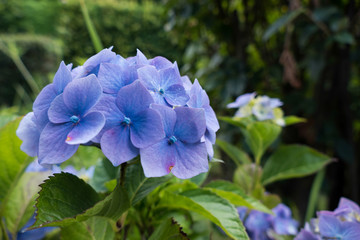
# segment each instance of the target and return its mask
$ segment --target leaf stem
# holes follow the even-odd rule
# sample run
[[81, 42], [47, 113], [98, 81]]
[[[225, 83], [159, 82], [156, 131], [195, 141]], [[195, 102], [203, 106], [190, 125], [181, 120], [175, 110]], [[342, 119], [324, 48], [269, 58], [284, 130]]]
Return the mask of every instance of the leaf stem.
[[311, 221], [310, 220], [314, 213], [315, 211], [317, 201], [318, 203], [318, 198], [321, 187], [322, 184], [325, 176], [325, 169], [321, 169], [317, 174], [312, 185], [308, 203], [308, 206], [305, 217], [305, 222]]
[[4, 239], [6, 240], [10, 240], [8, 234], [7, 235], [6, 229], [4, 223], [2, 219], [0, 219], [1, 229], [0, 229], [3, 233]]

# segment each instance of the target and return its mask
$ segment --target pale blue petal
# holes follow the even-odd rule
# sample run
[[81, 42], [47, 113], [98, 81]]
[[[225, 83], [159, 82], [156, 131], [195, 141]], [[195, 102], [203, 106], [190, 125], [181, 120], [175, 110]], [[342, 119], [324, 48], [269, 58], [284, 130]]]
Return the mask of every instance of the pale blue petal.
[[174, 129], [174, 135], [181, 140], [188, 143], [194, 143], [198, 142], [205, 133], [206, 128], [206, 124], [204, 110], [196, 108], [176, 107], [175, 110], [177, 118], [176, 123]]
[[102, 137], [100, 142], [102, 151], [107, 158], [111, 161], [114, 166], [117, 166], [124, 162], [131, 160], [139, 154], [139, 150], [131, 143], [130, 138], [130, 128], [127, 126], [120, 125], [109, 130], [104, 133]]
[[182, 81], [180, 77], [179, 73], [175, 68], [175, 66], [172, 66], [174, 67], [159, 70], [160, 82], [160, 86], [165, 89], [166, 89], [173, 85], [177, 84], [182, 86]]
[[256, 94], [255, 92], [251, 93], [244, 94], [236, 98], [238, 99], [234, 100], [236, 101], [227, 105], [227, 108], [238, 108], [243, 106], [250, 102], [250, 100], [254, 98]]
[[49, 120], [53, 123], [61, 123], [70, 122], [70, 118], [76, 113], [68, 108], [64, 102], [63, 95], [64, 94], [61, 94], [55, 98], [51, 104], [49, 110], [48, 109], [48, 114]]
[[168, 103], [173, 106], [184, 106], [188, 102], [189, 98], [183, 86], [182, 85], [174, 84], [176, 85], [172, 85], [164, 90], [164, 94], [163, 95], [165, 99], [167, 102]]
[[165, 134], [168, 138], [169, 137], [173, 136], [174, 132], [174, 128], [176, 120], [176, 114], [174, 110], [172, 108], [161, 105], [155, 104], [151, 104], [151, 108], [155, 110], [160, 114], [164, 128]]
[[215, 113], [213, 109], [209, 106], [209, 107], [204, 108], [205, 112], [206, 124], [207, 128], [215, 132], [219, 130], [220, 126]]
[[81, 115], [86, 114], [86, 112], [96, 104], [100, 98], [102, 94], [102, 88], [95, 75], [91, 75], [86, 77], [75, 80], [68, 84], [64, 91], [63, 96], [64, 101], [67, 107], [76, 115]]
[[167, 140], [163, 139], [157, 143], [146, 148], [140, 149], [141, 163], [146, 177], [160, 177], [169, 174], [171, 169], [175, 164], [176, 158], [175, 160], [176, 149], [174, 145], [169, 145]]
[[144, 85], [149, 91], [158, 92], [160, 89], [160, 84], [161, 82], [159, 73], [154, 66], [145, 66], [140, 68], [137, 71], [139, 80], [141, 80]]
[[68, 68], [63, 61], [60, 64], [60, 66], [55, 75], [53, 81], [54, 86], [57, 93], [57, 94], [61, 94], [66, 86], [72, 81], [72, 77], [71, 72]]
[[149, 61], [149, 64], [155, 66], [156, 69], [158, 70], [172, 67], [173, 65], [169, 60], [163, 57], [159, 56], [158, 56], [154, 58]]
[[33, 157], [37, 156], [38, 152], [40, 133], [35, 121], [36, 121], [35, 117], [33, 112], [31, 112], [24, 116], [19, 125], [18, 129], [16, 130], [16, 134], [23, 142], [21, 145], [20, 149], [28, 155], [32, 157]]
[[57, 94], [57, 93], [53, 84], [50, 84], [43, 88], [35, 100], [34, 104], [33, 105], [33, 111], [37, 121], [38, 125], [41, 129], [44, 128], [49, 121], [48, 116], [48, 110], [52, 101], [56, 98]]
[[130, 134], [131, 140], [134, 146], [138, 148], [144, 148], [149, 146], [157, 142], [165, 137], [164, 129], [161, 118], [158, 112], [154, 110], [149, 108], [150, 109], [146, 109], [135, 116], [131, 118], [132, 123], [130, 129]]
[[115, 65], [117, 64], [107, 63], [101, 63], [98, 75], [98, 79], [105, 93], [115, 94], [119, 93], [118, 92], [122, 87], [131, 83], [131, 77], [130, 73], [127, 68], [129, 66]]
[[205, 143], [201, 142], [195, 143], [185, 143], [178, 141], [174, 144], [176, 147], [176, 155], [175, 153], [176, 160], [175, 164], [171, 171], [176, 177], [183, 179], [187, 179], [195, 176], [201, 173], [208, 171], [208, 167], [207, 152], [206, 148]]
[[140, 81], [136, 81], [131, 84], [124, 87], [119, 91], [116, 99], [116, 103], [121, 112], [127, 117], [131, 117], [136, 115], [140, 112], [148, 108], [149, 108], [150, 104], [153, 103], [153, 99], [148, 91]]
[[86, 143], [94, 138], [100, 131], [103, 127], [105, 123], [105, 118], [103, 114], [99, 112], [92, 112], [80, 119], [80, 120], [74, 127], [70, 133], [68, 135], [66, 141], [69, 144], [82, 144]]
[[101, 62], [102, 63], [110, 62], [116, 58], [116, 54], [113, 52], [112, 51], [112, 47], [111, 47], [107, 49], [104, 49], [95, 55], [91, 57], [86, 61], [81, 69], [81, 72], [79, 72], [77, 77], [83, 77], [87, 76], [91, 74], [95, 74], [97, 76], [100, 66]]
[[40, 164], [58, 164], [63, 162], [70, 158], [77, 150], [79, 145], [70, 145], [65, 142], [68, 134], [72, 129], [72, 124], [70, 123], [62, 124], [58, 124], [48, 123], [42, 132], [40, 136], [39, 150], [39, 154], [38, 158]]

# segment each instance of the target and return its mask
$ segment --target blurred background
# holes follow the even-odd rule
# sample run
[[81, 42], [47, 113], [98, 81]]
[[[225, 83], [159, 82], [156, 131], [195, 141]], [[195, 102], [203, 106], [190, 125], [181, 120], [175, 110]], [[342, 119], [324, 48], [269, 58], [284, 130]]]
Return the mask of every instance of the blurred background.
[[[234, 112], [227, 110], [225, 105], [247, 91], [279, 98], [284, 102], [285, 115], [295, 115], [306, 118], [307, 122], [286, 128], [277, 143], [300, 143], [309, 145], [335, 158], [334, 162], [328, 166], [318, 202], [318, 209], [335, 209], [340, 197], [345, 196], [359, 203], [360, 199], [359, 191], [360, 107], [360, 0], [150, 0], [0, 0], [0, 115], [2, 119], [24, 114], [31, 110], [32, 103], [41, 89], [52, 80], [61, 60], [78, 66], [103, 47], [115, 46], [113, 50], [124, 57], [133, 56], [138, 48], [149, 58], [160, 55], [178, 63], [182, 75], [187, 74], [193, 80], [197, 78], [208, 93], [213, 107], [218, 116], [232, 116]], [[270, 185], [267, 191], [279, 194], [284, 202], [296, 209], [299, 218], [303, 218], [314, 176], [301, 179], [284, 181]], [[229, 178], [235, 166], [220, 149], [216, 149], [216, 157], [226, 162], [212, 172], [211, 178]], [[221, 122], [221, 128], [217, 137], [242, 146], [242, 135], [231, 126]]]

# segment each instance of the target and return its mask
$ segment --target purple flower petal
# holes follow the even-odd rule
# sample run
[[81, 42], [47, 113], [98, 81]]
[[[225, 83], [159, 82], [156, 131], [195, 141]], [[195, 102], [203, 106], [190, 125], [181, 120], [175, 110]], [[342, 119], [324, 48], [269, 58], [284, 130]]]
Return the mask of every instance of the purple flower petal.
[[19, 125], [18, 129], [16, 130], [16, 134], [23, 142], [21, 145], [20, 149], [28, 155], [32, 157], [33, 157], [37, 156], [38, 152], [40, 133], [35, 121], [36, 121], [35, 117], [33, 112], [31, 112], [24, 116]]
[[149, 63], [149, 62], [145, 55], [138, 49], [137, 50], [137, 54], [135, 58], [136, 60], [136, 64], [141, 66], [142, 65], [148, 65]]
[[112, 128], [104, 133], [102, 137], [100, 142], [102, 151], [107, 158], [111, 161], [114, 166], [117, 166], [124, 162], [128, 161], [132, 159], [138, 155], [139, 151], [130, 141], [130, 128], [127, 126], [123, 126], [121, 125], [116, 127]]
[[215, 132], [219, 130], [220, 126], [215, 113], [213, 109], [209, 106], [209, 107], [204, 108], [205, 112], [206, 124], [207, 128], [210, 129]]
[[321, 214], [319, 218], [319, 226], [320, 232], [323, 237], [334, 238], [345, 240], [347, 240], [360, 239], [360, 224], [356, 222], [343, 222], [339, 220], [339, 219], [332, 215], [325, 214]]
[[[201, 142], [193, 144], [185, 143], [178, 141], [174, 144], [176, 147], [176, 155], [175, 153], [176, 160], [175, 164], [171, 170], [171, 171], [177, 178], [185, 179], [193, 177], [203, 172], [207, 172], [208, 170], [207, 150], [205, 144]], [[161, 154], [163, 153], [158, 153]]]
[[182, 76], [181, 79], [185, 90], [187, 94], [190, 94], [190, 89], [191, 91], [192, 84], [188, 76], [184, 75], [186, 76]]
[[188, 103], [188, 106], [195, 108], [203, 108], [207, 106], [209, 106], [210, 102], [208, 97], [206, 93], [202, 88], [199, 83], [197, 79], [195, 79], [194, 83], [191, 88], [190, 93], [190, 98]]
[[184, 142], [190, 143], [194, 143], [198, 142], [205, 133], [206, 126], [204, 110], [195, 108], [177, 107], [175, 110], [177, 117], [176, 123], [174, 129], [174, 135]]
[[316, 235], [309, 231], [302, 229], [298, 235], [293, 239], [296, 240], [321, 240], [321, 237]]
[[187, 95], [185, 90], [183, 86], [178, 84], [174, 84], [176, 85], [172, 85], [164, 90], [164, 92], [163, 96], [168, 103], [173, 106], [182, 106], [186, 105], [187, 101], [189, 100], [189, 96]]
[[58, 164], [63, 162], [71, 157], [77, 150], [79, 145], [70, 145], [65, 142], [68, 134], [72, 129], [72, 123], [58, 124], [48, 123], [42, 132], [40, 136], [39, 149], [39, 154], [38, 158], [40, 164]]
[[68, 68], [63, 61], [60, 64], [60, 66], [55, 75], [53, 81], [54, 86], [57, 93], [57, 94], [61, 94], [66, 86], [72, 81], [72, 78], [70, 70]]
[[176, 158], [175, 160], [176, 149], [174, 145], [169, 145], [167, 139], [164, 139], [159, 142], [147, 148], [140, 149], [141, 163], [146, 177], [158, 177], [163, 176], [169, 174], [171, 169], [175, 164]]
[[126, 116], [131, 118], [131, 117], [136, 115], [140, 112], [148, 108], [149, 108], [150, 104], [153, 103], [153, 99], [150, 94], [140, 81], [136, 81], [131, 84], [122, 88], [118, 93], [116, 100], [116, 103], [121, 112]]
[[94, 138], [100, 131], [103, 127], [105, 123], [105, 118], [103, 114], [98, 112], [92, 112], [80, 119], [80, 120], [74, 127], [72, 131], [68, 134], [66, 141], [66, 143], [71, 144], [82, 144], [87, 142]]
[[133, 145], [139, 148], [144, 148], [149, 146], [157, 142], [165, 137], [164, 129], [161, 118], [158, 112], [154, 110], [149, 108], [141, 112], [137, 115], [131, 118], [132, 124], [130, 130], [130, 137]]
[[149, 91], [158, 92], [160, 88], [161, 85], [159, 84], [161, 83], [160, 78], [159, 72], [157, 71], [155, 67], [151, 66], [146, 66], [139, 68], [137, 71], [139, 79], [141, 80], [144, 85]]
[[64, 94], [61, 94], [55, 98], [51, 104], [49, 110], [48, 109], [48, 114], [49, 120], [53, 123], [65, 123], [70, 121], [71, 116], [75, 115], [74, 114], [74, 112], [68, 108], [64, 102], [63, 95]]
[[227, 105], [227, 108], [237, 108], [241, 107], [245, 105], [252, 99], [255, 97], [256, 93], [254, 92], [255, 93], [250, 93], [244, 94], [236, 98], [235, 102], [233, 102]]
[[49, 120], [48, 117], [48, 110], [52, 101], [56, 98], [57, 94], [54, 84], [50, 84], [45, 87], [44, 87], [35, 100], [34, 104], [33, 105], [33, 111], [37, 121], [38, 125], [41, 129], [45, 127]]
[[68, 108], [72, 111], [74, 115], [84, 114], [92, 107], [97, 103], [102, 93], [102, 89], [100, 84], [97, 79], [93, 74], [84, 78], [77, 79], [68, 84], [64, 91], [63, 96], [64, 102]]
[[151, 104], [151, 106], [150, 107], [155, 110], [160, 114], [164, 128], [165, 134], [166, 136], [170, 137], [172, 136], [174, 132], [174, 128], [176, 120], [176, 114], [174, 110], [172, 108], [161, 105], [155, 104]]
[[149, 61], [150, 65], [156, 66], [154, 67], [158, 70], [168, 68], [173, 66], [173, 64], [167, 59], [163, 57], [159, 56], [158, 56], [154, 58]]
[[131, 76], [131, 72], [127, 70], [126, 66], [118, 65], [110, 63], [102, 63], [99, 70], [98, 77], [99, 81], [102, 86], [105, 93], [115, 94], [119, 93], [118, 92], [122, 87], [131, 83], [131, 80], [136, 80]]
[[177, 66], [177, 65], [170, 68], [163, 69], [159, 70], [159, 75], [161, 80], [160, 84], [162, 88], [166, 89], [173, 85], [178, 85], [182, 86], [182, 80], [181, 80], [179, 72], [176, 70]]

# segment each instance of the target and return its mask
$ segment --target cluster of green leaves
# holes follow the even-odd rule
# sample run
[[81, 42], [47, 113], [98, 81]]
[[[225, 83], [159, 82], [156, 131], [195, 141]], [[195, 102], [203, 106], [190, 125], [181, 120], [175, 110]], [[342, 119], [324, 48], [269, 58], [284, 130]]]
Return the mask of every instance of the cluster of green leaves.
[[[280, 202], [280, 198], [275, 195], [265, 193], [265, 186], [277, 181], [307, 176], [323, 169], [327, 164], [331, 162], [331, 158], [307, 146], [295, 144], [287, 145], [282, 145], [274, 150], [273, 145], [281, 133], [282, 127], [270, 121], [254, 121], [252, 117], [241, 118], [235, 117], [231, 118], [222, 116], [222, 120], [238, 127], [244, 136], [244, 142], [250, 151], [250, 155], [242, 149], [236, 146], [218, 139], [216, 143], [237, 165], [233, 178], [234, 183], [241, 187], [246, 193], [263, 202], [267, 207], [272, 208], [276, 206]], [[285, 123], [289, 125], [305, 121], [294, 116], [285, 117]], [[272, 154], [265, 154], [272, 147]], [[316, 202], [316, 199], [311, 200]]]

